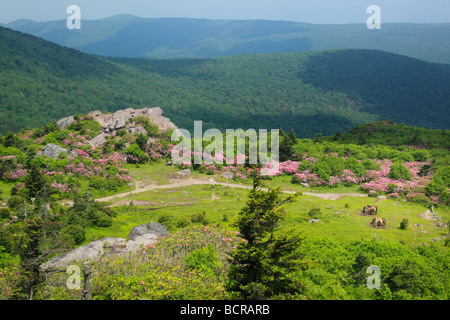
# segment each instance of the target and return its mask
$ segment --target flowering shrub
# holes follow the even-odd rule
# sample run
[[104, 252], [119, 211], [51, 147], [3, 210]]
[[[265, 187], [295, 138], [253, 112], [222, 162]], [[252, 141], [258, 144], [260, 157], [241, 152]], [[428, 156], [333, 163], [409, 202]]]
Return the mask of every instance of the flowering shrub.
[[212, 300], [225, 298], [223, 287], [227, 274], [227, 258], [242, 240], [236, 233], [224, 230], [217, 230], [214, 225], [212, 227], [202, 226], [193, 226], [189, 228], [185, 228], [173, 234], [158, 239], [155, 243], [143, 246], [140, 250], [126, 258], [124, 257], [104, 258], [94, 264], [93, 269], [95, 276], [93, 280], [94, 292], [94, 299], [109, 299], [113, 300], [126, 299], [146, 299], [150, 300], [169, 299], [207, 299]]
[[57, 183], [57, 181], [53, 181], [51, 185], [49, 185], [57, 191], [57, 192], [62, 193], [70, 193], [71, 191], [70, 187], [67, 184]]
[[5, 267], [0, 270], [0, 300], [7, 300], [12, 299], [15, 293], [19, 290], [18, 285], [22, 278], [17, 267]]

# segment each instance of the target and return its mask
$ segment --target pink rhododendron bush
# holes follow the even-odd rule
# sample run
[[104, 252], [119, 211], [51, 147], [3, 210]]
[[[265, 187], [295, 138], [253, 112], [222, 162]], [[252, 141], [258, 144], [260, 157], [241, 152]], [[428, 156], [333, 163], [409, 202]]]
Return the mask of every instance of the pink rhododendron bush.
[[[312, 187], [322, 186], [335, 187], [339, 185], [347, 186], [358, 185], [361, 190], [366, 192], [371, 196], [385, 194], [392, 198], [404, 197], [408, 200], [414, 201], [418, 195], [426, 195], [430, 203], [446, 203], [447, 198], [439, 196], [439, 192], [426, 192], [426, 188], [433, 180], [433, 175], [420, 173], [423, 167], [431, 166], [431, 162], [417, 161], [402, 161], [398, 159], [358, 159], [352, 155], [346, 156], [340, 156], [336, 153], [332, 153], [312, 156], [305, 153], [300, 160], [289, 160], [282, 162], [271, 161], [262, 166], [261, 171], [267, 179], [278, 176], [291, 176], [294, 183]], [[209, 164], [204, 163], [200, 165], [193, 164], [195, 152], [185, 155], [185, 160], [178, 166], [183, 169], [188, 168], [195, 169], [202, 173], [219, 176], [228, 173], [227, 177], [231, 177], [236, 180], [249, 178], [251, 170], [248, 161], [248, 157], [244, 156], [244, 160], [239, 162], [237, 157], [230, 159], [224, 157], [222, 153], [212, 157], [208, 154], [202, 153], [201, 156], [210, 160]]]

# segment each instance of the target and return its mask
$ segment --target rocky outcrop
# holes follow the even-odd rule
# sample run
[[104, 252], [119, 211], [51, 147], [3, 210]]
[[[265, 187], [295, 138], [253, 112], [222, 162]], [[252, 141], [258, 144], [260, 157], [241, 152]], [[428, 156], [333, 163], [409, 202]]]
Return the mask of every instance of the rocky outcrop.
[[94, 111], [89, 113], [88, 116], [91, 116], [93, 120], [98, 122], [103, 128], [103, 133], [112, 133], [121, 129], [126, 129], [132, 133], [137, 133], [144, 132], [143, 128], [130, 125], [135, 117], [143, 116], [148, 117], [151, 122], [158, 126], [161, 131], [166, 131], [170, 128], [176, 129], [177, 127], [166, 117], [162, 116], [163, 112], [159, 106], [154, 108], [149, 108], [137, 109], [129, 108], [117, 111], [111, 114], [103, 114], [99, 111]]
[[169, 234], [166, 227], [158, 223], [151, 222], [146, 225], [138, 225], [132, 229], [128, 236], [128, 240], [124, 238], [119, 238], [109, 237], [94, 241], [87, 245], [81, 246], [73, 250], [55, 257], [50, 260], [42, 266], [43, 269], [50, 268], [62, 268], [66, 267], [75, 261], [96, 260], [104, 256], [113, 256], [126, 255], [137, 250], [143, 245], [148, 245], [156, 242], [158, 238]]
[[[163, 116], [163, 110], [159, 107], [155, 107], [153, 108], [147, 108], [137, 109], [129, 108], [122, 110], [120, 110], [110, 114], [103, 114], [99, 111], [93, 111], [87, 114], [93, 120], [98, 122], [103, 128], [101, 133], [88, 142], [92, 145], [102, 145], [106, 140], [107, 136], [115, 134], [119, 130], [124, 129], [128, 132], [133, 134], [146, 133], [146, 130], [141, 126], [134, 123], [134, 118], [141, 116], [145, 116], [162, 131], [166, 131], [170, 128], [177, 130], [177, 126], [167, 118]], [[58, 126], [62, 128], [66, 127], [75, 121], [73, 116], [61, 119], [57, 122]]]

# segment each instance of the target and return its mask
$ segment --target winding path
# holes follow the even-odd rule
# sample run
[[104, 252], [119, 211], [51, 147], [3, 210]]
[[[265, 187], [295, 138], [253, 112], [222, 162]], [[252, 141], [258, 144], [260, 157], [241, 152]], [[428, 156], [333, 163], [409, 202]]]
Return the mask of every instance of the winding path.
[[[169, 189], [182, 187], [186, 186], [201, 185], [219, 185], [234, 188], [251, 189], [251, 186], [233, 183], [219, 182], [212, 178], [208, 180], [196, 178], [188, 178], [172, 179], [171, 183], [167, 184], [159, 185], [147, 185], [143, 186], [135, 181], [136, 189], [132, 191], [127, 192], [105, 197], [96, 199], [96, 201], [105, 202], [111, 201], [120, 198], [130, 195], [137, 194], [149, 191], [160, 189]], [[351, 193], [346, 193], [342, 194], [336, 193], [325, 193], [307, 192], [303, 192], [304, 195], [307, 195], [317, 197], [328, 200], [337, 200], [342, 198], [346, 196], [363, 197], [367, 197], [367, 194]], [[281, 192], [292, 194], [295, 194], [295, 191], [285, 190]], [[268, 190], [268, 188], [264, 188], [264, 190]]]

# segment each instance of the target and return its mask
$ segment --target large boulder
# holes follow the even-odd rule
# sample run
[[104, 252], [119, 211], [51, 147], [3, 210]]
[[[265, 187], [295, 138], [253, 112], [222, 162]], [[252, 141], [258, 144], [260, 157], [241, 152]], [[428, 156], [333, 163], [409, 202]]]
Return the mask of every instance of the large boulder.
[[141, 245], [151, 244], [155, 242], [159, 237], [163, 237], [169, 234], [166, 227], [158, 223], [151, 222], [146, 225], [139, 225], [134, 227], [128, 235], [129, 240], [127, 243], [127, 247], [129, 251], [133, 251], [138, 250]]
[[127, 238], [130, 240], [135, 240], [139, 238], [140, 237], [147, 237], [150, 235], [156, 235], [157, 237], [161, 237], [165, 236], [169, 234], [166, 227], [163, 225], [159, 223], [149, 222], [148, 224], [135, 226], [129, 233]]
[[98, 240], [92, 242], [87, 245], [79, 247], [73, 250], [63, 254], [57, 256], [51, 259], [46, 263], [45, 262], [44, 267], [53, 268], [63, 268], [69, 265], [75, 261], [94, 260], [99, 259], [101, 256], [113, 253], [113, 254], [122, 253], [126, 252], [126, 239], [120, 238], [109, 237]]
[[[44, 155], [48, 157], [55, 158], [55, 159], [58, 158], [61, 152], [68, 154], [68, 150], [58, 145], [53, 144], [49, 144], [45, 146], [44, 146], [41, 152], [38, 153], [38, 155]], [[75, 157], [77, 156], [76, 153], [73, 152], [69, 154]]]
[[69, 265], [75, 261], [96, 260], [104, 256], [111, 256], [124, 255], [136, 251], [143, 245], [149, 245], [157, 241], [158, 238], [169, 234], [166, 227], [158, 223], [151, 222], [146, 225], [139, 225], [134, 227], [128, 235], [128, 239], [109, 237], [94, 241], [87, 245], [81, 246], [73, 250], [55, 257], [50, 260], [43, 265], [43, 268], [63, 268]]

